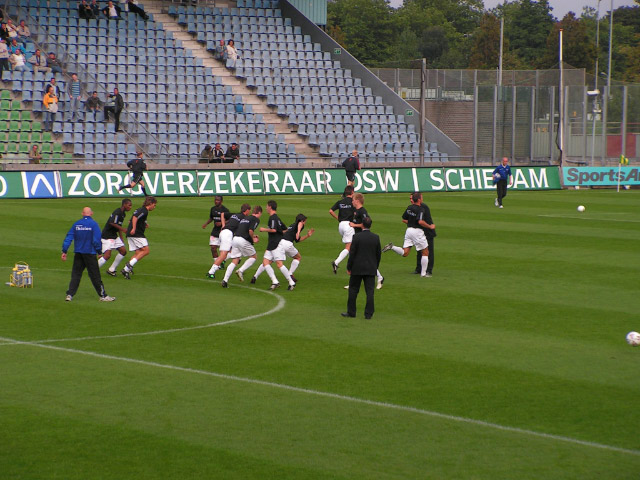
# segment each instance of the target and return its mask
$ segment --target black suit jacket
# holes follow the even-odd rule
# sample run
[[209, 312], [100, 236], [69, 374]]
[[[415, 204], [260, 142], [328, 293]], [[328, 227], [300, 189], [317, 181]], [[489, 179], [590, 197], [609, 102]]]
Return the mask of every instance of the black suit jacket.
[[379, 236], [368, 230], [364, 230], [355, 234], [352, 241], [347, 267], [347, 269], [353, 275], [376, 275], [377, 270], [381, 259], [381, 245]]

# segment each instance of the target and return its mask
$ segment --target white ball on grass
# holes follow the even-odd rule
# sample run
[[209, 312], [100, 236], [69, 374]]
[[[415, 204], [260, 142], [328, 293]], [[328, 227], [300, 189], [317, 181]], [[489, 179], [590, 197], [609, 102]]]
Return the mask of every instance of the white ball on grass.
[[584, 212], [585, 210], [585, 206], [581, 205], [577, 207], [577, 211], [580, 212]]
[[634, 331], [630, 331], [626, 336], [626, 340], [628, 344], [634, 347], [639, 346], [640, 344], [640, 333]]

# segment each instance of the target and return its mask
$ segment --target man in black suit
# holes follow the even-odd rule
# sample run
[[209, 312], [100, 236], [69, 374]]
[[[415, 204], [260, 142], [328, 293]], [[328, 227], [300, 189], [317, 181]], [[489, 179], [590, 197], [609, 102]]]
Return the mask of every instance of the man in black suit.
[[347, 312], [341, 314], [345, 317], [356, 317], [356, 301], [362, 281], [366, 291], [365, 319], [371, 319], [374, 312], [374, 298], [376, 273], [381, 259], [381, 245], [379, 236], [370, 231], [372, 221], [370, 217], [365, 217], [362, 224], [363, 228], [362, 232], [356, 233], [353, 238], [349, 255], [347, 267], [347, 271], [350, 275], [349, 286], [349, 293], [347, 307]]

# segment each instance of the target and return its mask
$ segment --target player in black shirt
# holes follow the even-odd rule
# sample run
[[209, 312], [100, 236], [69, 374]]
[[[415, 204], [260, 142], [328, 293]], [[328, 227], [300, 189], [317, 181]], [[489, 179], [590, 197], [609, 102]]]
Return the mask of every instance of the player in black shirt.
[[[277, 248], [274, 252], [274, 259], [285, 277], [289, 283], [288, 290], [294, 290], [297, 280], [293, 274], [300, 264], [301, 258], [300, 254], [294, 245], [294, 243], [303, 241], [312, 236], [315, 230], [311, 228], [306, 236], [301, 236], [301, 233], [305, 226], [307, 217], [301, 213], [297, 215], [294, 223], [290, 225], [283, 235]], [[284, 262], [287, 256], [293, 258], [290, 269], [282, 268]]]
[[[424, 232], [428, 242], [428, 266], [426, 272], [426, 277], [431, 277], [432, 275], [434, 265], [435, 245], [435, 240], [436, 232], [435, 228], [425, 228], [421, 226]], [[434, 224], [429, 207], [424, 202], [422, 194], [420, 196], [420, 205], [424, 212], [424, 219], [427, 224], [432, 225]], [[416, 268], [413, 273], [417, 274], [421, 274], [421, 260], [422, 256], [421, 252], [417, 252], [417, 263]]]
[[424, 219], [425, 212], [420, 205], [421, 194], [416, 192], [411, 195], [411, 205], [408, 206], [402, 217], [403, 221], [407, 226], [403, 247], [394, 246], [393, 243], [386, 244], [382, 251], [384, 252], [392, 250], [399, 255], [406, 257], [409, 253], [412, 246], [415, 246], [416, 250], [422, 252], [421, 263], [421, 277], [427, 277], [426, 273], [428, 265], [428, 254], [429, 256], [428, 242], [423, 229], [421, 227], [426, 228], [435, 229], [435, 225], [427, 223]]
[[119, 187], [119, 191], [128, 188], [132, 189], [138, 184], [140, 184], [142, 189], [143, 194], [146, 198], [147, 194], [145, 188], [145, 184], [143, 178], [143, 172], [147, 170], [147, 166], [143, 158], [143, 152], [139, 151], [136, 158], [126, 163], [128, 167], [132, 173], [132, 178], [129, 184]]
[[[353, 219], [350, 223], [350, 225], [354, 230], [354, 234], [362, 232], [363, 228], [363, 222], [365, 218], [370, 218], [367, 211], [364, 207], [364, 195], [360, 193], [354, 193], [352, 202], [354, 210]], [[376, 273], [377, 279], [377, 284], [376, 289], [381, 289], [384, 282], [384, 278], [378, 269]]]
[[127, 234], [129, 246], [129, 250], [135, 252], [133, 256], [121, 271], [122, 275], [127, 279], [130, 279], [133, 272], [133, 268], [136, 263], [149, 254], [149, 249], [148, 242], [145, 236], [145, 231], [148, 226], [147, 221], [148, 213], [156, 208], [157, 201], [153, 196], [146, 197], [142, 207], [138, 208], [134, 213], [127, 229]]
[[242, 257], [249, 257], [236, 273], [240, 281], [244, 281], [243, 273], [255, 263], [257, 256], [254, 244], [259, 241], [259, 237], [255, 233], [258, 227], [262, 213], [262, 206], [255, 206], [252, 211], [252, 215], [246, 216], [240, 220], [233, 237], [232, 245], [232, 249], [229, 256], [232, 260], [225, 272], [224, 278], [221, 284], [223, 288], [227, 288], [230, 277]]
[[118, 254], [109, 268], [106, 273], [111, 276], [116, 276], [116, 269], [122, 260], [126, 255], [126, 251], [123, 240], [122, 233], [126, 233], [126, 229], [122, 225], [127, 212], [131, 210], [132, 206], [131, 200], [127, 198], [122, 200], [120, 207], [113, 211], [106, 223], [101, 233], [102, 243], [102, 251], [103, 255], [98, 262], [100, 268], [110, 259], [112, 249], [118, 250]]
[[218, 256], [218, 248], [220, 244], [219, 235], [221, 230], [224, 226], [225, 217], [224, 213], [230, 213], [228, 209], [222, 204], [223, 200], [223, 196], [217, 195], [214, 200], [214, 206], [210, 209], [209, 219], [201, 226], [204, 230], [210, 223], [214, 222], [214, 227], [211, 232], [210, 237], [210, 241], [209, 243], [214, 261]]
[[251, 280], [251, 284], [255, 284], [257, 279], [263, 271], [266, 271], [272, 282], [270, 289], [274, 290], [280, 286], [271, 264], [274, 260], [273, 254], [278, 246], [280, 241], [283, 237], [283, 233], [287, 230], [286, 226], [277, 215], [277, 203], [273, 200], [267, 201], [267, 212], [270, 216], [268, 222], [268, 227], [260, 227], [260, 232], [268, 232], [268, 243], [263, 258], [263, 262], [258, 268]]
[[233, 237], [242, 219], [246, 218], [251, 213], [251, 206], [248, 204], [242, 204], [240, 213], [225, 213], [224, 227], [222, 227], [219, 236], [220, 242], [219, 251], [220, 249], [219, 255], [215, 260], [207, 274], [207, 278], [214, 279], [216, 271], [220, 269], [232, 248]]
[[334, 274], [337, 274], [338, 266], [349, 254], [354, 231], [350, 224], [353, 219], [353, 208], [352, 199], [354, 191], [353, 186], [349, 185], [344, 189], [343, 197], [334, 204], [329, 211], [330, 215], [339, 221], [339, 232], [342, 238], [344, 244], [344, 248], [335, 260], [331, 263]]

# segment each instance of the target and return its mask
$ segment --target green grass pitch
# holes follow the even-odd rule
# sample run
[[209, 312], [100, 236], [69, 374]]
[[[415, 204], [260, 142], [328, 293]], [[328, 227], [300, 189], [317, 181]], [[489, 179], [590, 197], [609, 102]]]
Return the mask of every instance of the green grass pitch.
[[[336, 223], [327, 213], [336, 196], [277, 196], [279, 214], [287, 224], [301, 211], [317, 233], [299, 246], [302, 256], [296, 290], [269, 292], [266, 274], [253, 286], [232, 277], [229, 290], [203, 276], [211, 264], [207, 230], [202, 229], [212, 198], [162, 198], [149, 218], [150, 255], [139, 263], [132, 281], [102, 275], [108, 294], [118, 297], [116, 303], [100, 303], [86, 275], [72, 303], [63, 302], [72, 264], [60, 261], [61, 240], [87, 203], [101, 226], [119, 200], [8, 200], [0, 202], [0, 271], [7, 280], [14, 262], [27, 261], [34, 271], [35, 289], [0, 288], [0, 478], [5, 479], [468, 479], [637, 479], [640, 475], [640, 435], [637, 428], [640, 399], [640, 349], [626, 345], [626, 332], [640, 329], [640, 191], [582, 191], [510, 192], [503, 210], [494, 208], [492, 192], [425, 195], [437, 226], [436, 261], [433, 279], [411, 275], [416, 260], [385, 252], [380, 268], [385, 278], [384, 288], [376, 293], [376, 314], [370, 322], [363, 318], [364, 291], [359, 298], [357, 319], [346, 319], [346, 261], [335, 276], [329, 264], [342, 249]], [[408, 202], [408, 194], [366, 195], [365, 205], [383, 242], [401, 243], [405, 232], [400, 217]], [[266, 198], [225, 197], [232, 212], [244, 201], [266, 205]], [[264, 233], [257, 247], [260, 257], [267, 241]]]

